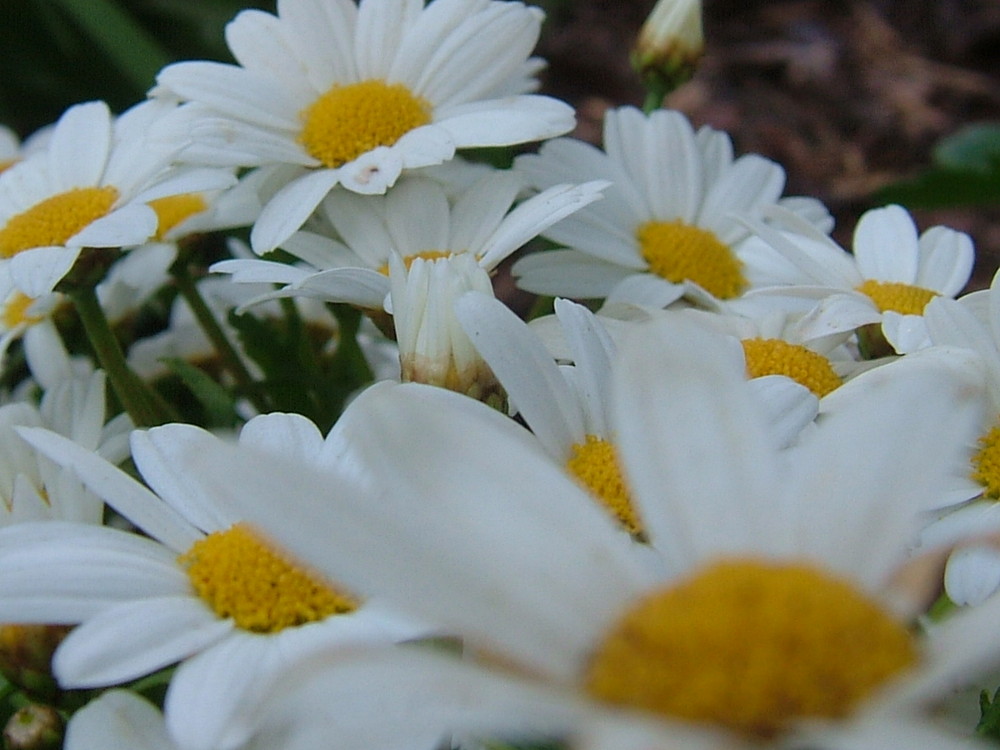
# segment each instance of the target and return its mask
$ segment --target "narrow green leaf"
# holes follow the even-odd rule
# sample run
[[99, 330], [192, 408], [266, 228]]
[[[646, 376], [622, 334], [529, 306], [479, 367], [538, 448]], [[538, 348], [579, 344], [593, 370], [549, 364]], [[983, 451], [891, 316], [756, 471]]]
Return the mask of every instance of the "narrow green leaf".
[[209, 426], [235, 426], [238, 421], [235, 399], [224, 387], [199, 368], [179, 358], [163, 358], [163, 362], [190, 390], [199, 403], [204, 408]]
[[876, 200], [886, 203], [899, 203], [911, 208], [941, 208], [948, 207], [986, 205], [1000, 202], [1000, 163], [985, 171], [947, 168], [932, 168], [913, 180], [897, 183], [887, 186], [876, 193]]
[[112, 0], [54, 0], [64, 12], [70, 15], [101, 51], [110, 59], [125, 78], [140, 91], [144, 92], [151, 87], [159, 70], [171, 61], [171, 57], [157, 41], [132, 17]]

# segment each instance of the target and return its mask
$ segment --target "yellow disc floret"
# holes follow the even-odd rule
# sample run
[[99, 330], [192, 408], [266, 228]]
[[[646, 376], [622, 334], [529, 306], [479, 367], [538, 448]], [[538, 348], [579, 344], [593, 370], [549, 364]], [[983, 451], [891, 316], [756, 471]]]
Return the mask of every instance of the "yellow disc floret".
[[185, 568], [197, 594], [222, 618], [232, 618], [238, 627], [251, 632], [273, 633], [288, 627], [301, 625], [355, 610], [357, 603], [353, 598], [336, 590], [318, 576], [293, 563], [265, 542], [246, 525], [238, 524], [224, 531], [213, 533], [195, 543], [188, 551], [179, 557], [180, 564]]
[[768, 375], [782, 375], [792, 379], [809, 390], [818, 397], [823, 397], [839, 386], [842, 382], [827, 358], [802, 346], [777, 339], [753, 338], [742, 341], [746, 362], [747, 374], [752, 378]]
[[4, 329], [9, 330], [21, 325], [30, 325], [42, 321], [42, 316], [32, 315], [29, 311], [37, 298], [30, 297], [19, 291], [14, 291], [2, 307], [0, 314], [0, 320]]
[[752, 738], [768, 738], [786, 729], [798, 718], [835, 718], [847, 716], [860, 701], [917, 660], [916, 644], [910, 632], [855, 588], [806, 564], [779, 564], [747, 559], [717, 562], [675, 587], [648, 595], [619, 620], [594, 655], [585, 678], [588, 691], [601, 700], [678, 719], [720, 725]]
[[977, 452], [972, 456], [972, 479], [982, 485], [984, 496], [993, 499], [1000, 499], [1000, 423], [979, 439]]
[[867, 279], [856, 290], [870, 298], [881, 312], [891, 311], [906, 315], [922, 315], [925, 307], [938, 293], [929, 289], [897, 282], [886, 282]]
[[25, 250], [38, 247], [61, 246], [93, 222], [109, 213], [118, 197], [118, 192], [113, 186], [77, 188], [55, 195], [12, 217], [0, 231], [0, 257], [9, 258]]
[[567, 470], [583, 484], [615, 517], [627, 531], [634, 535], [642, 534], [642, 528], [637, 515], [632, 505], [629, 493], [624, 481], [613, 444], [594, 435], [587, 435], [584, 443], [575, 444], [566, 465]]
[[648, 262], [650, 271], [674, 283], [680, 283], [686, 280], [697, 284], [717, 298], [726, 299], [737, 297], [746, 285], [741, 263], [728, 246], [723, 243], [710, 231], [678, 221], [650, 221], [640, 226], [636, 233], [642, 256]]
[[[451, 251], [433, 250], [424, 250], [402, 258], [406, 269], [409, 270], [415, 260], [420, 259], [431, 261], [450, 257], [456, 253]], [[382, 274], [388, 276], [389, 274], [389, 265], [387, 261], [381, 265], [377, 270]]]
[[207, 210], [208, 206], [206, 201], [201, 195], [194, 193], [169, 196], [152, 200], [148, 204], [156, 213], [158, 222], [155, 239], [162, 241], [170, 230], [192, 216]]
[[309, 154], [330, 168], [339, 167], [380, 146], [391, 146], [406, 133], [431, 121], [431, 106], [427, 101], [413, 94], [403, 84], [388, 84], [380, 80], [370, 80], [348, 85], [336, 85], [300, 113], [303, 127], [298, 139]]

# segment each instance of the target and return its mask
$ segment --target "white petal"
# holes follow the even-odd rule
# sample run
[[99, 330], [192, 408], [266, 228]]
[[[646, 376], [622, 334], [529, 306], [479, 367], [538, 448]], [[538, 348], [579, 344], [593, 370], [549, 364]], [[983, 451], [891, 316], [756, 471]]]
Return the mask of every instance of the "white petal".
[[289, 96], [279, 83], [237, 66], [215, 62], [187, 61], [166, 66], [157, 76], [157, 85], [167, 88], [181, 98], [198, 102], [236, 119], [267, 128], [296, 132], [301, 125], [296, 116], [302, 105]]
[[132, 750], [176, 750], [176, 746], [167, 733], [161, 712], [151, 703], [133, 692], [126, 690], [110, 690], [73, 714], [67, 726], [64, 742], [64, 750], [108, 750], [112, 748], [128, 748]]
[[68, 244], [75, 247], [128, 247], [143, 244], [155, 233], [158, 221], [155, 212], [149, 206], [141, 204], [129, 204], [94, 221], [70, 239]]
[[966, 234], [941, 226], [929, 228], [919, 239], [920, 264], [915, 282], [917, 286], [936, 291], [947, 296], [956, 296], [968, 282], [974, 265], [975, 255], [972, 239]]
[[80, 252], [79, 248], [55, 247], [40, 247], [21, 252], [10, 259], [10, 269], [13, 282], [17, 288], [29, 297], [40, 297], [50, 293], [74, 265]]
[[341, 177], [338, 170], [319, 169], [293, 181], [281, 189], [264, 207], [251, 232], [251, 244], [256, 254], [262, 254], [276, 248], [302, 226], [322, 200], [337, 183]]
[[613, 414], [623, 464], [638, 510], [653, 544], [679, 571], [716, 554], [737, 554], [741, 551], [780, 555], [787, 531], [782, 513], [759, 514], [758, 507], [783, 503], [776, 495], [777, 443], [766, 422], [762, 406], [753, 397], [744, 375], [744, 366], [723, 337], [711, 334], [708, 330], [678, 315], [635, 327], [615, 363]]
[[438, 113], [435, 123], [449, 132], [458, 148], [467, 148], [510, 145], [543, 140], [565, 134], [575, 126], [575, 117], [573, 109], [562, 101], [549, 97], [534, 95], [523, 95], [447, 108]]
[[527, 255], [515, 262], [512, 268], [519, 288], [538, 294], [576, 298], [605, 298], [616, 284], [633, 273], [630, 269], [598, 259], [574, 250], [551, 250]]
[[973, 545], [959, 548], [951, 554], [946, 565], [944, 583], [946, 592], [951, 600], [960, 605], [978, 606], [1000, 587], [1000, 551], [990, 546]]
[[455, 314], [466, 333], [508, 394], [529, 427], [556, 462], [563, 463], [570, 457], [572, 446], [583, 443], [585, 438], [583, 416], [580, 408], [575, 402], [551, 354], [521, 320], [501, 302], [485, 294], [470, 292], [459, 299], [455, 306]]
[[71, 688], [84, 687], [99, 687], [123, 683], [177, 662], [208, 647], [226, 637], [234, 627], [230, 621], [216, 618], [201, 600], [189, 596], [148, 598], [111, 607], [75, 628], [59, 647], [53, 659], [53, 671], [62, 686]]
[[141, 484], [91, 451], [55, 433], [37, 428], [22, 428], [18, 433], [48, 459], [74, 472], [88, 488], [139, 528], [178, 552], [185, 551], [202, 536], [194, 526]]
[[[973, 355], [964, 350], [934, 347], [860, 374], [825, 397], [821, 403], [820, 428], [802, 437], [801, 452], [792, 463], [795, 471], [788, 484], [793, 495], [810, 500], [794, 506], [800, 515], [801, 551], [873, 589], [879, 588], [906, 553], [905, 544], [915, 538], [920, 514], [937, 506], [952, 480], [967, 464], [967, 448], [979, 433], [984, 408], [981, 372]], [[933, 442], [914, 438], [932, 432], [935, 436]], [[828, 532], [833, 528], [840, 530], [835, 537]]]
[[[133, 459], [143, 479], [162, 499], [159, 503], [175, 511], [192, 525], [207, 533], [225, 530], [241, 519], [232, 515], [226, 507], [217, 502], [211, 491], [204, 490], [205, 479], [195, 475], [189, 467], [164, 459], [157, 447], [165, 443], [196, 444], [201, 440], [203, 429], [187, 424], [168, 424], [146, 431], [134, 431], [130, 440]], [[224, 475], [225, 468], [204, 467], [203, 472], [215, 475]]]
[[346, 750], [393, 750], [400, 747], [433, 747], [450, 734], [540, 739], [569, 735], [590, 719], [593, 707], [567, 691], [561, 691], [538, 681], [527, 680], [476, 667], [458, 660], [409, 647], [359, 653], [354, 658], [331, 655], [308, 664], [283, 689], [275, 691], [271, 710], [278, 716], [316, 716], [317, 725], [312, 731], [326, 737], [330, 725], [338, 727], [338, 746]]
[[917, 278], [918, 264], [918, 239], [916, 227], [908, 212], [900, 206], [892, 205], [877, 209], [872, 209], [863, 214], [855, 229], [853, 247], [859, 270], [865, 278], [914, 284]]
[[112, 125], [110, 111], [105, 103], [96, 101], [70, 107], [60, 118], [55, 127], [47, 151], [54, 189], [61, 192], [77, 188], [100, 185], [111, 144], [111, 131]]
[[146, 596], [170, 596], [187, 591], [191, 583], [176, 564], [174, 553], [156, 542], [120, 530], [56, 521], [37, 523], [23, 523], [0, 530], [0, 561], [6, 574], [0, 581], [0, 616], [4, 622], [72, 623], [87, 619], [115, 604]]

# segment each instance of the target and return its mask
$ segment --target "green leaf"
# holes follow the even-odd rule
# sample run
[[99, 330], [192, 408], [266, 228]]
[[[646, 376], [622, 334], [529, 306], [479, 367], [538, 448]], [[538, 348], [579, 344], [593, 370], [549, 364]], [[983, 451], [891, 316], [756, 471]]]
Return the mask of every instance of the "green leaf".
[[171, 57], [155, 38], [112, 0], [55, 0], [65, 13], [71, 16], [93, 42], [114, 64], [123, 77], [131, 82], [138, 90], [143, 91], [151, 86], [159, 70], [171, 61]]
[[881, 201], [900, 203], [912, 208], [938, 208], [983, 205], [1000, 203], [1000, 124], [982, 123], [963, 128], [937, 144], [933, 154], [934, 165], [915, 178], [890, 185], [877, 192], [875, 198]]
[[995, 165], [986, 171], [980, 170], [945, 168], [932, 168], [913, 180], [896, 183], [886, 187], [876, 193], [876, 200], [885, 203], [899, 203], [912, 208], [944, 208], [949, 207], [986, 205], [1000, 202], [1000, 165]]
[[200, 405], [204, 408], [209, 426], [232, 427], [238, 423], [235, 398], [220, 384], [201, 369], [179, 358], [164, 358], [163, 361], [170, 370], [179, 377], [192, 393]]
[[984, 690], [980, 693], [980, 704], [981, 718], [976, 727], [976, 733], [980, 736], [1000, 744], [1000, 703], [998, 699], [1000, 695], [1000, 688], [994, 694], [991, 702], [988, 691]]
[[995, 173], [1000, 166], [1000, 124], [992, 123], [982, 123], [967, 126], [941, 141], [934, 149], [934, 161], [938, 166], [950, 169], [978, 172], [985, 174]]

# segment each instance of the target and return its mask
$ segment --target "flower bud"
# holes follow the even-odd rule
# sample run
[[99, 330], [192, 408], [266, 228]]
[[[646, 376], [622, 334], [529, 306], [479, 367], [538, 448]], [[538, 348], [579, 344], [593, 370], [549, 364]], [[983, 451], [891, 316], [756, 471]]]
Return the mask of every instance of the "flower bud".
[[52, 707], [40, 704], [29, 704], [16, 711], [4, 726], [3, 741], [4, 750], [59, 750], [62, 746], [64, 723], [59, 713]]
[[0, 672], [8, 681], [24, 690], [31, 695], [46, 699], [54, 696], [60, 691], [51, 671], [52, 654], [72, 627], [64, 625], [4, 624], [0, 626]]
[[702, 25], [702, 6], [700, 0], [659, 0], [641, 30], [632, 53], [632, 65], [642, 78], [648, 89], [666, 94], [685, 82], [692, 76], [704, 49], [704, 39]]

